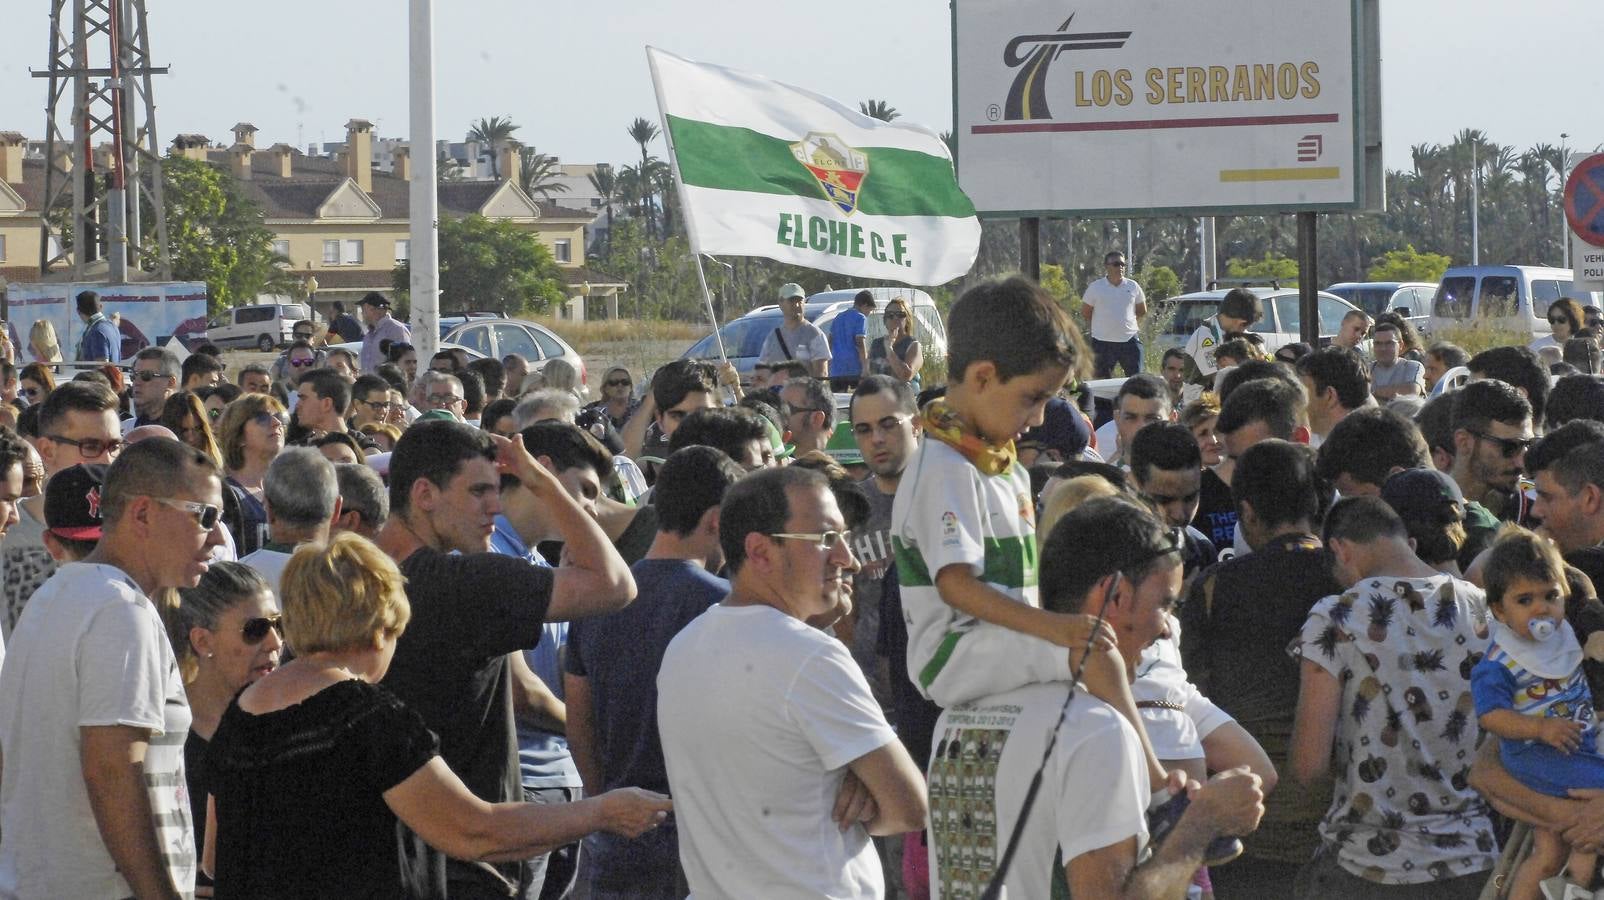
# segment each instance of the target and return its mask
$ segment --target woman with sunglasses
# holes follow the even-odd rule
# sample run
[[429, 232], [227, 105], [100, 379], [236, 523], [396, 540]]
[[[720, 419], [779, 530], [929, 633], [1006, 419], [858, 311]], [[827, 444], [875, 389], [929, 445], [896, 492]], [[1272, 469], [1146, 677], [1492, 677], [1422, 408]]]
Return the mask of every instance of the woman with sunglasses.
[[1544, 348], [1553, 347], [1561, 351], [1566, 341], [1584, 329], [1585, 313], [1581, 305], [1575, 300], [1567, 297], [1563, 297], [1550, 304], [1546, 314], [1552, 332], [1533, 341], [1527, 346], [1535, 353], [1540, 353]]
[[[191, 728], [184, 745], [186, 779], [198, 846], [204, 843], [206, 802], [205, 755], [222, 716], [235, 694], [277, 668], [283, 643], [278, 605], [266, 581], [253, 568], [237, 562], [213, 563], [194, 588], [175, 590], [162, 605], [171, 641], [179, 663], [192, 716]], [[197, 896], [211, 896], [211, 880], [197, 873]]]
[[42, 404], [45, 399], [55, 388], [56, 384], [50, 367], [37, 361], [23, 366], [18, 375], [18, 393], [30, 406]]
[[261, 394], [244, 394], [227, 407], [217, 430], [225, 475], [225, 485], [240, 499], [241, 515], [240, 520], [228, 522], [242, 556], [259, 549], [266, 540], [266, 518], [263, 483], [268, 467], [284, 447], [288, 418], [284, 407], [276, 398]]
[[886, 335], [872, 341], [869, 350], [869, 365], [872, 374], [888, 374], [910, 384], [916, 394], [921, 388], [920, 372], [923, 362], [922, 347], [914, 335], [910, 309], [902, 298], [892, 298], [887, 304], [883, 314]]
[[621, 430], [639, 405], [633, 395], [633, 378], [628, 369], [622, 366], [615, 366], [608, 369], [603, 377], [602, 386], [602, 399], [592, 404], [588, 408], [602, 409], [615, 429]]

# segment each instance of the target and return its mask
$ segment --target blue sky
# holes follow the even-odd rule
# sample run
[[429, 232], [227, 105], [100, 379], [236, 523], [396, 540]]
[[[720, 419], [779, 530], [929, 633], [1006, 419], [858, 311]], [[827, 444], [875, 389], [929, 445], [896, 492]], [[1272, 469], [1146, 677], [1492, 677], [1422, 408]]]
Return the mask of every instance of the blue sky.
[[[459, 139], [472, 119], [508, 115], [522, 126], [516, 137], [568, 162], [630, 161], [637, 153], [624, 128], [634, 116], [658, 118], [642, 48], [648, 42], [690, 57], [745, 68], [844, 100], [885, 99], [910, 119], [945, 129], [951, 110], [949, 6], [937, 0], [871, 0], [834, 13], [824, 4], [775, 3], [770, 0], [618, 0], [600, 5], [460, 0], [436, 3], [437, 114], [440, 136]], [[222, 141], [235, 121], [247, 120], [259, 126], [258, 145], [342, 140], [344, 122], [353, 116], [373, 120], [381, 136], [406, 136], [406, 1], [359, 4], [334, 0], [278, 0], [268, 5], [213, 0], [148, 0], [154, 61], [172, 66], [172, 75], [157, 77], [158, 126], [164, 142], [178, 132], [198, 132]], [[1596, 45], [1575, 46], [1574, 36], [1595, 43], [1604, 32], [1604, 3], [1599, 0], [1532, 0], [1518, 8], [1485, 0], [1389, 0], [1383, 3], [1384, 140], [1388, 167], [1407, 167], [1411, 143], [1448, 141], [1461, 127], [1481, 128], [1494, 140], [1523, 148], [1570, 133], [1571, 147], [1604, 145], [1604, 72]], [[0, 128], [38, 137], [43, 131], [44, 82], [27, 73], [45, 66], [48, 0], [5, 0], [5, 25], [0, 27]]]

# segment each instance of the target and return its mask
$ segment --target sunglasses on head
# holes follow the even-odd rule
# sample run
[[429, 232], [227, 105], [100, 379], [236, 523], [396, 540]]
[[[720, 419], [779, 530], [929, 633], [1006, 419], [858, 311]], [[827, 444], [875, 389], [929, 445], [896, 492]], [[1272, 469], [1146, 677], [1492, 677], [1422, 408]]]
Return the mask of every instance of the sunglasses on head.
[[253, 618], [246, 621], [241, 630], [242, 638], [247, 645], [257, 645], [265, 639], [270, 629], [278, 634], [281, 640], [283, 636], [282, 617], [279, 613], [270, 616]]

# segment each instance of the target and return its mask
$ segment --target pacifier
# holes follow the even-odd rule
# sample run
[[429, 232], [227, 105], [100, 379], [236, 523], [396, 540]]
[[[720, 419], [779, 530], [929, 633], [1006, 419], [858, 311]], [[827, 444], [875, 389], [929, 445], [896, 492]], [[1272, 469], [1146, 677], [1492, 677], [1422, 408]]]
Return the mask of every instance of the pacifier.
[[1552, 637], [1558, 630], [1558, 624], [1554, 619], [1547, 617], [1536, 617], [1528, 621], [1528, 628], [1533, 640], [1540, 642], [1545, 641]]

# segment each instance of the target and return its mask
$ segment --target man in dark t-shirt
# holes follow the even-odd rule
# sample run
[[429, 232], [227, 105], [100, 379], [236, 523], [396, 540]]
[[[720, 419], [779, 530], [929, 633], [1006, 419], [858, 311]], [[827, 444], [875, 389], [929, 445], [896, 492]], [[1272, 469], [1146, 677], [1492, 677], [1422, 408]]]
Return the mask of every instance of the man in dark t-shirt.
[[[490, 803], [521, 798], [507, 654], [537, 645], [545, 619], [562, 620], [615, 611], [634, 598], [634, 580], [593, 519], [570, 497], [560, 482], [525, 450], [520, 439], [500, 439], [457, 422], [434, 421], [413, 425], [396, 445], [390, 467], [391, 518], [378, 535], [378, 544], [396, 561], [406, 578], [412, 618], [398, 643], [384, 684], [438, 734], [442, 758], [476, 796]], [[559, 570], [541, 569], [521, 560], [487, 552], [496, 516], [500, 511], [499, 478], [509, 474], [545, 504], [565, 541], [569, 564]], [[447, 865], [452, 899], [509, 897], [518, 880], [517, 866], [452, 861]]]

